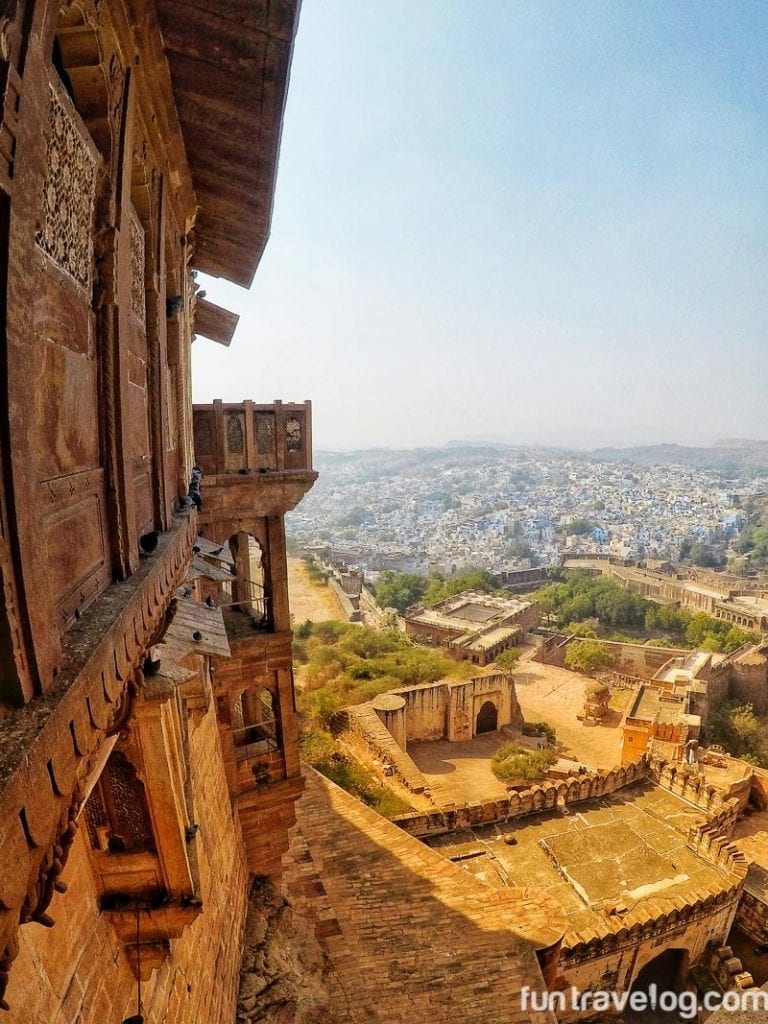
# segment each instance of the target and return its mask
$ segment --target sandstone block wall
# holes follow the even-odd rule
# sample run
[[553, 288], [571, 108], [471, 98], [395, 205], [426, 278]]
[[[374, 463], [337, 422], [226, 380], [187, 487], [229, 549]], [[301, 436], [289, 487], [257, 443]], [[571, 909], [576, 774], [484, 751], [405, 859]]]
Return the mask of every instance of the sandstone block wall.
[[329, 587], [334, 596], [344, 618], [350, 622], [360, 622], [362, 618], [359, 606], [359, 595], [351, 595], [346, 592], [341, 584], [331, 575], [328, 580]]
[[768, 713], [768, 662], [763, 655], [757, 655], [753, 658], [732, 661], [729, 666], [729, 695], [730, 699], [752, 704], [756, 714], [761, 715]]
[[[203, 910], [173, 943], [173, 955], [142, 985], [145, 1019], [173, 1024], [197, 1020], [212, 1024], [231, 1024], [234, 1018], [248, 886], [243, 846], [233, 819], [220, 752], [215, 712], [212, 707], [191, 731], [192, 785], [199, 831], [195, 837]], [[12, 1009], [4, 1017], [4, 1024], [70, 1024], [74, 1021], [105, 1022], [119, 1021], [135, 1011], [136, 983], [122, 946], [105, 915], [100, 913], [84, 832], [81, 825], [63, 876], [68, 892], [55, 895], [49, 912], [57, 923], [50, 930], [34, 924], [21, 928], [21, 949], [12, 969], [6, 997]]]
[[768, 941], [768, 905], [765, 901], [746, 889], [742, 895], [736, 915], [736, 923], [741, 930], [757, 943], [763, 943]]
[[[730, 929], [738, 899], [738, 891], [712, 896], [709, 902], [700, 902], [672, 909], [655, 917], [609, 924], [601, 936], [594, 935], [588, 942], [563, 947], [560, 958], [561, 975], [568, 985], [573, 985], [582, 991], [597, 987], [608, 988], [621, 992], [630, 989], [639, 972], [668, 947], [684, 950], [684, 969], [695, 963], [704, 961], [711, 946], [721, 946]], [[570, 1024], [585, 1015], [568, 1013], [558, 1016], [562, 1024]]]
[[[688, 649], [657, 648], [644, 645], [599, 640], [600, 645], [612, 653], [615, 659], [613, 667], [617, 672], [650, 681], [662, 666], [675, 657], [685, 657], [691, 653]], [[569, 637], [564, 634], [551, 634], [532, 657], [534, 661], [565, 667], [565, 655], [569, 646], [578, 638]]]
[[366, 704], [347, 709], [346, 714], [347, 719], [344, 738], [353, 751], [360, 751], [364, 758], [374, 758], [392, 765], [395, 777], [412, 792], [420, 793], [427, 789], [427, 781], [409, 755], [401, 748], [370, 705]]

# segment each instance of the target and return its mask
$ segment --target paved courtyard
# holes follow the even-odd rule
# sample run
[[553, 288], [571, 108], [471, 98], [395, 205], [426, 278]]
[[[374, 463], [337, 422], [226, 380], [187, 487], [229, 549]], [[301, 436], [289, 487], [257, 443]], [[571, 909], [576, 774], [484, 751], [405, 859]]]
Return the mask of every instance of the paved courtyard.
[[408, 744], [408, 753], [428, 781], [434, 801], [441, 806], [450, 803], [460, 804], [478, 800], [504, 798], [507, 794], [506, 786], [497, 779], [491, 770], [490, 760], [497, 749], [511, 738], [503, 733], [496, 732], [479, 736], [467, 742], [432, 741]]
[[[612, 697], [612, 711], [605, 723], [600, 725], [585, 725], [576, 718], [583, 709], [585, 689], [590, 679], [567, 670], [523, 660], [514, 672], [518, 699], [526, 721], [546, 721], [555, 728], [557, 739], [556, 750], [561, 757], [591, 769], [616, 767], [621, 761], [621, 722], [634, 690], [616, 690]], [[456, 743], [441, 741], [408, 743], [408, 753], [428, 781], [433, 798], [440, 805], [504, 798], [507, 787], [497, 779], [491, 770], [490, 761], [497, 749], [512, 738], [535, 747], [536, 739], [522, 738], [502, 731], [474, 737], [471, 741]]]
[[673, 897], [724, 878], [722, 872], [698, 857], [686, 847], [687, 829], [706, 818], [701, 811], [670, 793], [650, 785], [641, 785], [599, 800], [585, 802], [565, 813], [554, 811], [496, 825], [484, 826], [428, 840], [430, 846], [455, 860], [484, 883], [499, 888], [525, 884], [554, 897], [566, 911], [571, 931], [598, 928], [603, 920], [601, 909], [606, 903], [619, 904], [631, 910], [656, 897]]

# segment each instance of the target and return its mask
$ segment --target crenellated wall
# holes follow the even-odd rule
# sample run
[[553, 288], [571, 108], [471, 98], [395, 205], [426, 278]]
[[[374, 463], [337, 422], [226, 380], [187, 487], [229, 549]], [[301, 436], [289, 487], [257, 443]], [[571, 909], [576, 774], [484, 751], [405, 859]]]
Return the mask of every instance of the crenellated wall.
[[660, 759], [652, 759], [650, 763], [650, 776], [659, 786], [704, 810], [710, 815], [708, 826], [717, 826], [723, 834], [730, 836], [740, 809], [740, 800], [736, 797], [725, 797], [722, 792], [689, 771], [685, 765], [670, 763]]
[[[607, 914], [599, 927], [593, 931], [568, 932], [564, 939], [559, 966], [566, 983], [583, 990], [593, 986], [596, 978], [610, 979], [610, 988], [620, 992], [630, 988], [641, 969], [666, 949], [678, 949], [683, 952], [685, 973], [693, 964], [702, 963], [708, 967], [710, 951], [722, 948], [736, 915], [748, 870], [747, 859], [729, 838], [738, 809], [738, 800], [722, 797], [713, 789], [679, 771], [676, 766], [657, 761], [649, 764], [649, 777], [663, 788], [707, 811], [707, 821], [688, 830], [686, 846], [720, 870], [720, 882], [691, 887], [689, 892], [669, 898], [658, 896], [635, 911]], [[740, 962], [729, 975], [729, 983], [750, 986], [752, 977], [742, 972]], [[565, 1023], [579, 1019], [579, 1014], [566, 1014], [561, 1019]]]
[[520, 792], [511, 792], [505, 799], [484, 801], [420, 814], [402, 815], [393, 819], [398, 826], [417, 838], [422, 838], [527, 816], [549, 809], [601, 797], [648, 778], [650, 774], [650, 762], [645, 756], [635, 763], [606, 772], [590, 773], [567, 780], [553, 781], [547, 780]]

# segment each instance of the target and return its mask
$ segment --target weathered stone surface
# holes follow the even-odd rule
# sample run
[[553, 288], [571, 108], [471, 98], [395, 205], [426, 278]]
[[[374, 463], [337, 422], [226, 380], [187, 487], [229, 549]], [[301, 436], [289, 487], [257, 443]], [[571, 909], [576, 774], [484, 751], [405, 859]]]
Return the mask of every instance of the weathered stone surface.
[[280, 895], [268, 881], [258, 878], [251, 887], [245, 931], [238, 1008], [238, 1020], [248, 1024], [335, 1024], [339, 1019], [332, 1009], [329, 985], [330, 963], [315, 934], [314, 923], [297, 914], [290, 902]]

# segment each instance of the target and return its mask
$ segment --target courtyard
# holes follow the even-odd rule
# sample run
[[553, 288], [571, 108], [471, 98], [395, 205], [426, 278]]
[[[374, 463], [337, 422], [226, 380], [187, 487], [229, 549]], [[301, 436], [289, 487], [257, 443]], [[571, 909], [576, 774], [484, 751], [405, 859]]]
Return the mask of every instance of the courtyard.
[[686, 848], [686, 830], [706, 819], [701, 811], [664, 790], [646, 783], [607, 797], [577, 805], [566, 812], [558, 810], [500, 824], [484, 826], [433, 838], [427, 843], [485, 883], [494, 887], [531, 886], [555, 898], [565, 910], [571, 931], [597, 928], [604, 920], [604, 910], [631, 911], [659, 896], [674, 897], [723, 880], [722, 872]]
[[[583, 710], [586, 685], [591, 681], [586, 677], [568, 670], [529, 661], [525, 656], [514, 671], [517, 697], [526, 722], [546, 721], [555, 729], [557, 740], [555, 749], [562, 759], [556, 767], [564, 772], [582, 765], [591, 770], [616, 767], [621, 761], [621, 723], [634, 692], [630, 689], [613, 691], [610, 715], [601, 725], [586, 725], [576, 718]], [[500, 746], [511, 740], [536, 748], [538, 740], [503, 729], [498, 732], [477, 735], [468, 741], [459, 743], [445, 741], [409, 742], [407, 752], [427, 780], [434, 800], [440, 805], [504, 798], [508, 789], [491, 771], [491, 758]]]

